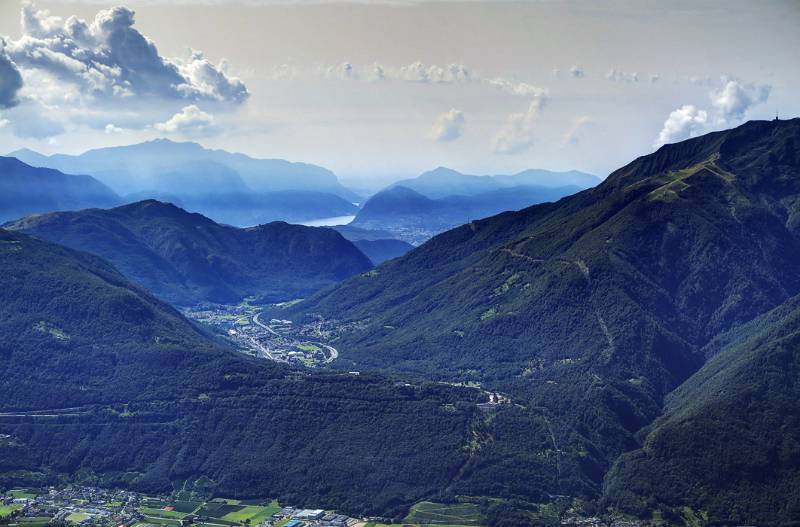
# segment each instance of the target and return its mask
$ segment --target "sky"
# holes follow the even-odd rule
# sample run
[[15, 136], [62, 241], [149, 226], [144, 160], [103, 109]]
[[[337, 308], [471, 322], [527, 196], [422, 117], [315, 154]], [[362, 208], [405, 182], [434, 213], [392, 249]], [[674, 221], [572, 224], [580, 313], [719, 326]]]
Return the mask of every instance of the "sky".
[[264, 0], [70, 0], [27, 2], [0, 0], [0, 142], [3, 152], [25, 147], [46, 153], [78, 153], [91, 148], [134, 143], [159, 137], [195, 141], [209, 147], [324, 165], [354, 185], [375, 186], [443, 165], [472, 174], [512, 173], [529, 168], [587, 171], [602, 176], [661, 145], [754, 119], [800, 116], [800, 30], [800, 1], [611, 1], [607, 2], [398, 0], [369, 2]]

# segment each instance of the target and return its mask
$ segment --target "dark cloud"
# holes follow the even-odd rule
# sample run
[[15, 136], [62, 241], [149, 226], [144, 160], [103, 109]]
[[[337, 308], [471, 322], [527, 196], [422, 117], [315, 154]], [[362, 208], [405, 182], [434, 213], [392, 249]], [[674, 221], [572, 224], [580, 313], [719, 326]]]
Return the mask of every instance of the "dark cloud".
[[5, 42], [0, 38], [0, 109], [6, 109], [18, 105], [18, 100], [17, 95], [23, 84], [22, 76], [16, 66], [4, 50]]

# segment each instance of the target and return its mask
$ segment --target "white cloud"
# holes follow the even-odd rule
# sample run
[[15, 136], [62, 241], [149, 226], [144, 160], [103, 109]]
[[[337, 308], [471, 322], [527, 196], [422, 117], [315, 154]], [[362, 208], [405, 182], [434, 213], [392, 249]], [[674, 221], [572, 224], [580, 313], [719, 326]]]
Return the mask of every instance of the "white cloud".
[[767, 100], [771, 91], [771, 86], [766, 84], [750, 84], [744, 85], [734, 80], [726, 81], [721, 90], [713, 91], [710, 96], [712, 106], [716, 109], [719, 114], [720, 118], [726, 122], [730, 120], [739, 120], [743, 118], [745, 113], [752, 107]]
[[572, 124], [565, 132], [562, 136], [562, 145], [575, 145], [579, 142], [582, 131], [587, 127], [593, 124], [593, 120], [588, 116], [580, 116], [574, 119]]
[[450, 84], [468, 82], [472, 80], [471, 72], [463, 64], [435, 65], [427, 65], [419, 61], [399, 67], [391, 67], [376, 63], [368, 66], [359, 67], [347, 62], [327, 67], [322, 72], [324, 77], [341, 80], [362, 80], [371, 81], [394, 80], [420, 83], [443, 84]]
[[493, 147], [495, 153], [502, 154], [517, 154], [528, 150], [534, 145], [534, 125], [545, 103], [545, 98], [537, 97], [533, 99], [525, 112], [515, 113], [509, 116], [505, 125], [494, 138]]
[[359, 78], [359, 76], [352, 64], [348, 62], [344, 62], [334, 66], [329, 66], [326, 71], [326, 77], [328, 78], [342, 80], [354, 80]]
[[15, 136], [27, 139], [47, 139], [65, 132], [64, 124], [52, 117], [54, 113], [51, 108], [35, 100], [27, 100], [6, 112], [6, 116], [11, 123], [11, 128]]
[[213, 134], [216, 130], [215, 120], [213, 116], [203, 111], [195, 105], [190, 105], [185, 107], [179, 112], [174, 115], [168, 120], [154, 125], [155, 129], [164, 133], [189, 135], [194, 136]]
[[637, 72], [628, 72], [612, 69], [606, 73], [606, 79], [607, 79], [613, 82], [634, 83], [639, 82], [639, 76]]
[[111, 123], [110, 123], [106, 125], [104, 129], [106, 134], [110, 135], [122, 133], [124, 131], [122, 128], [118, 127]]
[[576, 78], [581, 78], [585, 77], [585, 71], [582, 67], [575, 65], [574, 65], [570, 68], [569, 72], [571, 77]]
[[709, 92], [711, 110], [700, 109], [693, 105], [687, 104], [671, 112], [654, 144], [656, 146], [679, 141], [713, 130], [736, 124], [744, 119], [748, 110], [757, 105], [767, 101], [771, 91], [771, 85], [754, 83], [744, 84], [734, 80], [723, 79], [723, 85], [720, 89]]
[[31, 3], [22, 6], [22, 35], [18, 40], [8, 40], [5, 50], [21, 71], [36, 70], [47, 73], [58, 84], [68, 83], [77, 86], [82, 94], [94, 97], [109, 97], [148, 96], [178, 99], [242, 102], [249, 96], [245, 84], [225, 72], [226, 64], [213, 65], [199, 52], [193, 52], [186, 61], [162, 57], [153, 42], [134, 28], [134, 11], [124, 7], [101, 10], [90, 24], [74, 16], [64, 20], [45, 11], [38, 11]]
[[701, 110], [693, 105], [685, 105], [680, 108], [672, 111], [664, 123], [663, 127], [655, 144], [655, 146], [676, 142], [701, 134], [705, 131], [708, 123], [708, 115], [705, 110]]
[[468, 69], [462, 64], [450, 64], [446, 66], [440, 66], [434, 65], [428, 66], [418, 61], [409, 65], [400, 67], [398, 74], [398, 78], [405, 81], [429, 83], [450, 83], [467, 82], [471, 80], [471, 75]]
[[465, 124], [465, 119], [462, 111], [456, 109], [452, 109], [438, 116], [431, 130], [429, 135], [431, 139], [442, 142], [452, 141], [459, 138], [462, 135]]
[[540, 99], [543, 101], [547, 99], [549, 94], [547, 89], [539, 87], [523, 82], [515, 82], [509, 81], [503, 78], [493, 78], [486, 81], [489, 85], [511, 94], [523, 97], [527, 97]]

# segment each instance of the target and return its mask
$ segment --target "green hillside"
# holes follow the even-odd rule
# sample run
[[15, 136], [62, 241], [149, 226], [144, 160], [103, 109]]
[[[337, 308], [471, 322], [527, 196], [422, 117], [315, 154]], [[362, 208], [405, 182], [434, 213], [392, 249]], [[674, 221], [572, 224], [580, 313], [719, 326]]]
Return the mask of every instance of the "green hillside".
[[[603, 476], [619, 453], [640, 447], [637, 432], [660, 415], [665, 396], [692, 376], [706, 362], [704, 347], [717, 336], [766, 312], [800, 291], [800, 275], [791, 271], [800, 257], [798, 222], [800, 207], [800, 119], [754, 123], [664, 147], [612, 173], [602, 185], [556, 202], [477, 221], [443, 234], [410, 253], [280, 312], [280, 316], [300, 319], [317, 315], [349, 323], [338, 339], [341, 367], [382, 370], [450, 380], [479, 381], [505, 391], [532, 408], [538, 408], [554, 424], [562, 465], [580, 466], [580, 481], [599, 493]], [[577, 480], [558, 475], [533, 485], [548, 494], [576, 494]], [[504, 479], [483, 487], [464, 487], [462, 491], [491, 495], [510, 483]]]
[[63, 478], [105, 486], [122, 485], [144, 491], [163, 492], [192, 485], [227, 496], [279, 498], [284, 503], [341, 509], [356, 514], [404, 515], [411, 504], [448, 486], [469, 457], [470, 426], [480, 415], [473, 403], [481, 398], [477, 390], [428, 384], [400, 385], [370, 375], [312, 374], [249, 358], [217, 346], [177, 312], [130, 283], [100, 258], [0, 229], [0, 379], [0, 487], [51, 484]]
[[642, 449], [623, 455], [608, 476], [605, 491], [606, 501], [611, 505], [644, 514], [664, 504], [673, 518], [679, 518], [686, 503], [719, 524], [740, 524], [756, 520], [765, 525], [791, 525], [800, 515], [800, 412], [797, 405], [800, 389], [800, 299], [795, 297], [774, 310], [724, 336], [725, 345], [705, 366], [668, 397], [666, 414], [649, 427]]
[[247, 296], [254, 296], [259, 301], [284, 301], [303, 296], [370, 268], [372, 263], [350, 242], [333, 230], [300, 226], [278, 222], [242, 229], [218, 224], [203, 216], [187, 212], [173, 205], [152, 200], [148, 200], [108, 210], [93, 209], [27, 217], [7, 225], [9, 229], [22, 231], [40, 238], [99, 255], [111, 262], [126, 276], [165, 300], [184, 305], [203, 301], [220, 302], [237, 302]]

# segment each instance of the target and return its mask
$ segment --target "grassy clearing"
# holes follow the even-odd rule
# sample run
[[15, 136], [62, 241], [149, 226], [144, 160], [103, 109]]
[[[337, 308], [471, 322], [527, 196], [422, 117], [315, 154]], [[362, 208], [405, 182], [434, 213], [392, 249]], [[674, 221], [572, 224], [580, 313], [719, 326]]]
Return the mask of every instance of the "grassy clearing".
[[161, 508], [146, 507], [142, 507], [138, 510], [143, 514], [147, 516], [153, 516], [170, 519], [176, 519], [178, 520], [187, 516], [187, 513], [176, 511], [178, 510], [168, 511]]
[[177, 512], [185, 513], [189, 514], [194, 512], [204, 504], [202, 502], [192, 501], [185, 501], [178, 500], [169, 504], [174, 507]]
[[246, 520], [250, 520], [250, 525], [257, 525], [271, 516], [280, 510], [280, 508], [276, 502], [273, 503], [265, 507], [254, 505], [249, 505], [240, 510], [225, 515], [222, 519], [237, 522], [243, 522]]
[[49, 524], [52, 518], [49, 517], [29, 517], [25, 518], [20, 518], [16, 520], [16, 525], [24, 525], [24, 527], [42, 527]]
[[0, 505], [0, 519], [11, 515], [15, 511], [20, 509], [23, 507], [20, 505]]
[[6, 494], [14, 497], [15, 498], [23, 498], [34, 499], [39, 495], [35, 491], [28, 489], [14, 489], [7, 492]]
[[451, 526], [478, 526], [480, 519], [480, 513], [477, 505], [468, 503], [445, 504], [423, 501], [413, 506], [405, 520], [405, 522], [422, 525]]
[[241, 522], [249, 520], [251, 525], [256, 525], [262, 522], [281, 509], [276, 500], [268, 505], [264, 506], [247, 505], [237, 511], [226, 514], [222, 519], [230, 521]]
[[84, 520], [88, 519], [90, 516], [89, 514], [77, 512], [73, 512], [66, 517], [66, 521], [72, 523], [79, 523]]

